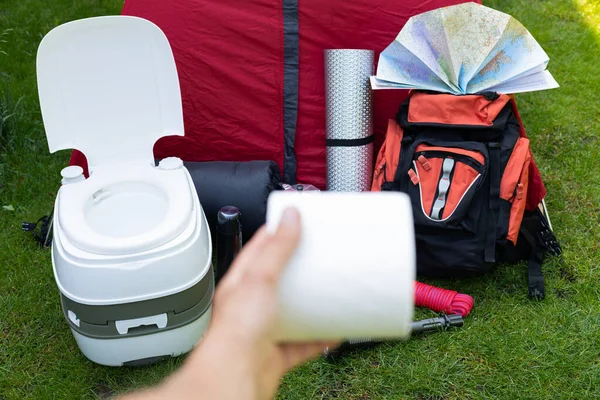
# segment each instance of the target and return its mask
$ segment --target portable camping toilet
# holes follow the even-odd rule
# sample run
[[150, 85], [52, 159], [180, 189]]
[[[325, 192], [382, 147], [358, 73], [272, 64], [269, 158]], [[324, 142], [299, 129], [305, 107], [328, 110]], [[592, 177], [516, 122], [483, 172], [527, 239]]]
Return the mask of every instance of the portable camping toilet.
[[190, 351], [201, 338], [209, 322], [214, 288], [210, 233], [190, 175], [179, 158], [164, 158], [156, 165], [152, 151], [156, 140], [164, 136], [184, 134], [182, 108], [177, 70], [168, 40], [156, 25], [144, 19], [126, 16], [109, 16], [74, 21], [55, 28], [44, 37], [38, 50], [37, 67], [40, 105], [50, 151], [75, 148], [85, 154], [89, 165], [89, 177], [84, 176], [82, 167], [71, 166], [64, 169], [62, 183], [55, 202], [53, 232], [52, 257], [55, 279], [59, 289], [64, 315], [82, 352], [93, 362], [110, 366], [133, 365], [151, 362], [159, 358], [179, 355]]

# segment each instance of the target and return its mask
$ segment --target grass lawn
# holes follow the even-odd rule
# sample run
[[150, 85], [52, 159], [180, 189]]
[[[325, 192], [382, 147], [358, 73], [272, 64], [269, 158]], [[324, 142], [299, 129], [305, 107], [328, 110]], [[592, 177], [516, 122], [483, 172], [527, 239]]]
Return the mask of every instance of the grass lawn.
[[[279, 396], [283, 399], [423, 399], [478, 398], [576, 399], [600, 397], [600, 166], [600, 0], [490, 0], [483, 3], [512, 14], [528, 28], [550, 56], [549, 69], [561, 85], [560, 89], [517, 95], [518, 104], [548, 190], [547, 202], [555, 230], [564, 248], [563, 260], [549, 259], [545, 267], [547, 298], [540, 303], [527, 299], [526, 266], [503, 267], [483, 279], [436, 282], [445, 287], [469, 293], [475, 298], [475, 306], [462, 329], [412, 338], [408, 342], [382, 345], [370, 350], [354, 352], [335, 364], [319, 359], [297, 368], [284, 378]], [[20, 231], [21, 221], [33, 221], [50, 211], [59, 184], [59, 171], [67, 163], [69, 152], [49, 155], [39, 111], [35, 73], [35, 56], [40, 39], [54, 26], [77, 18], [119, 13], [124, 0], [0, 0], [0, 34], [9, 29], [0, 41], [0, 121], [11, 114], [0, 131], [0, 355], [0, 399], [99, 398], [158, 382], [180, 364], [182, 358], [140, 369], [114, 369], [93, 365], [80, 353], [62, 315], [48, 250], [40, 250], [28, 234]], [[418, 317], [433, 316], [431, 312], [419, 310]]]

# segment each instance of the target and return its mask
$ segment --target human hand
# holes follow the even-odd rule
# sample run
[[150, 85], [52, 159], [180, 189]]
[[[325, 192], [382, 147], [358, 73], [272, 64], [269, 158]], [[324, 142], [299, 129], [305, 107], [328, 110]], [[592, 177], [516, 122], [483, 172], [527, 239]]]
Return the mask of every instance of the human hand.
[[162, 386], [158, 397], [226, 399], [268, 399], [275, 396], [281, 377], [291, 368], [319, 354], [326, 347], [333, 347], [338, 344], [328, 342], [293, 344], [276, 343], [272, 335], [278, 308], [277, 284], [285, 266], [297, 247], [300, 236], [300, 214], [294, 209], [287, 209], [275, 234], [269, 234], [263, 226], [237, 256], [226, 275], [222, 278], [215, 292], [212, 321], [200, 345], [191, 353], [182, 369]]

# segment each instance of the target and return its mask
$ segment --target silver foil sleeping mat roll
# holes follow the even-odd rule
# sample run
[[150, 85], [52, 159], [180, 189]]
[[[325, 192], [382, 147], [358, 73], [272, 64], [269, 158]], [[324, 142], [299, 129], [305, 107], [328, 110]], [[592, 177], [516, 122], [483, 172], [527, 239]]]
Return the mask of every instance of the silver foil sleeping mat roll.
[[369, 167], [373, 158], [373, 143], [369, 144], [360, 146], [334, 147], [330, 145], [327, 149], [327, 190], [344, 192], [355, 191], [370, 191], [372, 180], [372, 168]]
[[369, 191], [371, 186], [373, 169], [373, 126], [372, 95], [369, 78], [373, 74], [374, 52], [369, 50], [339, 49], [341, 50], [325, 50], [325, 90], [326, 112], [327, 166], [327, 191]]

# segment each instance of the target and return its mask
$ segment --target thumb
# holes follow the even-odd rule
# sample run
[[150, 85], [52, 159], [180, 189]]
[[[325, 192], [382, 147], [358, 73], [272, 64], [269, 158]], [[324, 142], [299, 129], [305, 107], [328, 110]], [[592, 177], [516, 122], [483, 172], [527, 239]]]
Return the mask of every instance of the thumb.
[[288, 208], [283, 213], [278, 227], [275, 233], [267, 240], [263, 243], [261, 262], [256, 268], [256, 272], [271, 283], [276, 283], [280, 275], [287, 263], [294, 253], [299, 243], [301, 235], [301, 220], [299, 211], [294, 208]]

